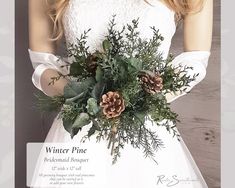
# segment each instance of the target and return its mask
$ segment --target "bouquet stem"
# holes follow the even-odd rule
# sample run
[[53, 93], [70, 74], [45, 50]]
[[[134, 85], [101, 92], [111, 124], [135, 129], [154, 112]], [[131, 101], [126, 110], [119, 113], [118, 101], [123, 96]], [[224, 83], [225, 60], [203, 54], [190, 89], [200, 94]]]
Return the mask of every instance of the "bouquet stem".
[[112, 148], [111, 149], [111, 155], [115, 154], [114, 153], [114, 150], [116, 139], [117, 132], [119, 120], [116, 121], [115, 120], [112, 126], [111, 130], [108, 137], [109, 142], [108, 145], [108, 149]]

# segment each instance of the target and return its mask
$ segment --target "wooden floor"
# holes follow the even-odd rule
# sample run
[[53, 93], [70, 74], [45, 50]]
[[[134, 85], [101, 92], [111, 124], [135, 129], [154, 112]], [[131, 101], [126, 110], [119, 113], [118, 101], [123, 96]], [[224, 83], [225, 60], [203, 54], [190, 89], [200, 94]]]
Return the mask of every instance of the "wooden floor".
[[[220, 188], [220, 0], [214, 0], [214, 29], [213, 36], [212, 53], [210, 59], [207, 76], [202, 82], [193, 89], [191, 93], [179, 99], [172, 104], [173, 109], [179, 114], [181, 122], [178, 127], [186, 144], [191, 152], [203, 175], [208, 184], [209, 188]], [[172, 47], [172, 52], [179, 54], [182, 50], [182, 29], [179, 28], [173, 40]]]

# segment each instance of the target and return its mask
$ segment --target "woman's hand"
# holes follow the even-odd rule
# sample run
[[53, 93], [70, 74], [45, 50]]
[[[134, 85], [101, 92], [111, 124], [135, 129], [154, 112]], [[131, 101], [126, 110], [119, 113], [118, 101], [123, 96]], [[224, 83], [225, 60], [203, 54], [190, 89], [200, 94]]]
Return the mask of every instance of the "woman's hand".
[[59, 75], [58, 72], [52, 69], [46, 69], [41, 76], [41, 85], [42, 89], [46, 95], [51, 96], [63, 95], [64, 91], [64, 87], [67, 85], [68, 81], [68, 80], [62, 77], [57, 81], [56, 81], [52, 84], [50, 84], [48, 83], [52, 81], [51, 78], [60, 76]]

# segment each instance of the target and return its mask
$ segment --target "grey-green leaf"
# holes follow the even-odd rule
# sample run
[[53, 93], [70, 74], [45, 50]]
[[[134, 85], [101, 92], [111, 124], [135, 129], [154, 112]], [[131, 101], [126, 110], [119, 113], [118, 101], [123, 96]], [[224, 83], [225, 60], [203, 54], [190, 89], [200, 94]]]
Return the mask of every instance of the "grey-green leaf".
[[107, 51], [110, 49], [111, 45], [109, 41], [108, 40], [104, 40], [102, 44], [103, 44], [103, 48], [106, 52]]
[[64, 96], [67, 100], [67, 98], [71, 98], [76, 96], [80, 93], [81, 93], [79, 86], [80, 85], [79, 83], [75, 81], [72, 81], [68, 83], [64, 88]]
[[82, 74], [85, 70], [85, 68], [81, 65], [84, 64], [85, 60], [84, 57], [80, 57], [78, 58], [77, 58], [75, 62], [73, 62], [70, 66], [70, 75], [76, 77]]
[[76, 135], [79, 130], [80, 129], [84, 126], [90, 123], [90, 118], [88, 114], [86, 113], [80, 113], [76, 118], [72, 126], [71, 135], [72, 138]]
[[104, 91], [104, 90], [106, 86], [107, 85], [103, 82], [97, 82], [92, 91], [92, 97], [96, 99], [97, 100], [99, 100]]
[[135, 58], [131, 58], [130, 57], [129, 62], [132, 66], [133, 67], [138, 71], [140, 71], [143, 67], [142, 62]]
[[88, 88], [95, 84], [95, 79], [91, 77], [88, 77], [88, 78], [81, 82], [72, 81], [65, 86], [64, 89], [64, 96], [66, 99], [75, 97], [82, 93], [85, 93], [86, 92]]
[[98, 122], [96, 120], [92, 120], [93, 124], [91, 128], [89, 129], [88, 133], [88, 137], [90, 137], [97, 131], [95, 130], [100, 130], [98, 124]]
[[74, 97], [66, 99], [65, 102], [65, 104], [70, 104], [74, 102], [79, 101], [79, 99], [82, 99], [86, 93], [87, 92], [83, 92]]
[[97, 100], [94, 98], [89, 98], [87, 102], [87, 107], [86, 105], [87, 111], [90, 115], [96, 115], [99, 111], [100, 109], [97, 103]]
[[73, 122], [72, 120], [63, 119], [62, 122], [63, 120], [63, 126], [68, 133], [71, 133]]
[[99, 65], [96, 70], [96, 74], [95, 77], [97, 82], [100, 82], [103, 78], [103, 72], [101, 68], [100, 67]]
[[146, 114], [143, 112], [137, 112], [139, 113], [135, 113], [136, 118], [138, 118], [138, 120], [142, 122], [144, 125], [145, 119]]

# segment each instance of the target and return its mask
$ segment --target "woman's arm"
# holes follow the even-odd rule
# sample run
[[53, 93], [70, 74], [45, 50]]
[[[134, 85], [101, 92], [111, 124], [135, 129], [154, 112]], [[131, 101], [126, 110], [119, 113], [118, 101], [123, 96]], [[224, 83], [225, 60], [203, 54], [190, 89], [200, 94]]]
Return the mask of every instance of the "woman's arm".
[[[212, 38], [213, 13], [213, 0], [204, 0], [203, 6], [201, 10], [197, 12], [189, 14], [185, 17], [183, 22], [184, 26], [184, 50], [185, 52], [176, 57], [173, 61], [172, 64], [177, 67], [180, 64], [186, 66], [193, 67], [194, 70], [188, 71], [187, 75], [192, 76], [195, 74], [199, 73], [199, 76], [197, 76], [195, 81], [191, 82], [189, 87], [187, 89], [187, 93], [197, 84], [204, 79], [209, 58]], [[166, 98], [169, 103], [180, 97], [186, 94], [186, 92], [181, 93], [180, 91], [176, 93], [170, 93], [166, 94]], [[197, 3], [198, 0], [193, 1]]]
[[204, 0], [204, 3], [202, 8], [201, 11], [187, 15], [184, 19], [184, 50], [187, 51], [210, 51], [212, 38], [212, 34], [213, 16], [213, 0]]
[[[47, 5], [45, 0], [29, 0], [29, 45], [31, 50], [37, 52], [55, 53], [56, 49], [56, 46], [55, 41], [49, 40], [52, 35], [53, 28], [53, 24], [49, 17], [47, 13]], [[51, 82], [51, 78], [54, 77], [59, 76], [58, 72], [56, 70], [49, 68], [44, 71], [40, 77], [40, 82], [41, 88], [43, 91], [45, 93], [49, 96], [59, 95], [63, 94], [63, 89], [66, 84], [67, 84], [67, 80], [63, 78], [51, 85], [48, 84]]]

